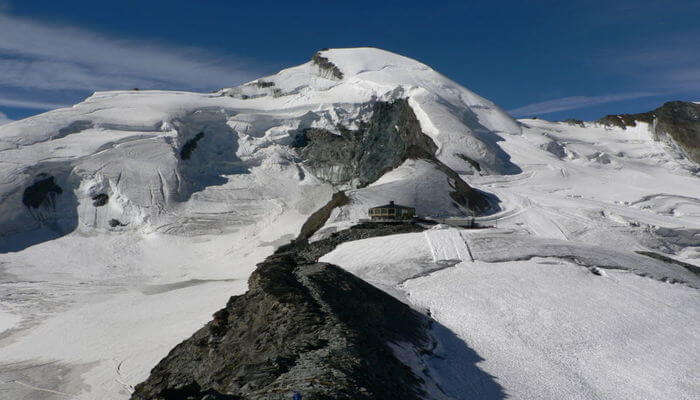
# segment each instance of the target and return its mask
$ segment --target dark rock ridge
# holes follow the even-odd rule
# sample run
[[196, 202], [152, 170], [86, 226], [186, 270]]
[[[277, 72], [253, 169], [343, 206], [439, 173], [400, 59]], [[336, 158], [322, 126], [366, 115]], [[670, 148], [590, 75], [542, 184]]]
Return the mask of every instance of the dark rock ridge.
[[408, 158], [419, 158], [432, 159], [437, 148], [433, 141], [420, 130], [420, 125], [407, 100], [399, 99], [392, 102], [376, 102], [372, 107], [369, 122], [357, 121], [358, 129], [353, 131], [339, 126], [340, 135], [321, 129], [313, 128], [305, 129], [296, 136], [293, 146], [297, 148], [306, 165], [315, 176], [334, 184], [345, 184], [352, 183], [358, 187], [363, 187], [375, 181], [387, 172], [397, 167]]
[[358, 130], [350, 130], [338, 125], [339, 135], [323, 129], [311, 128], [303, 130], [295, 136], [292, 147], [296, 148], [305, 165], [315, 177], [336, 185], [355, 187], [363, 187], [375, 181], [386, 173], [399, 166], [408, 159], [424, 159], [434, 164], [450, 178], [453, 183], [454, 191], [451, 196], [458, 204], [476, 211], [484, 211], [491, 208], [491, 204], [482, 193], [474, 190], [455, 172], [435, 158], [437, 147], [430, 137], [422, 132], [420, 124], [406, 99], [398, 99], [391, 102], [374, 102], [371, 109], [371, 116], [367, 122], [360, 120], [356, 121]]
[[272, 87], [276, 84], [275, 83], [270, 81], [259, 80], [255, 82], [255, 86], [256, 86], [259, 88], [265, 88]]
[[321, 52], [317, 52], [311, 58], [312, 63], [319, 67], [319, 68], [325, 77], [330, 79], [343, 80], [344, 75], [340, 69], [333, 63], [328, 60], [328, 58], [321, 56]]
[[585, 122], [579, 119], [570, 118], [562, 121], [563, 122], [568, 124], [572, 126], [578, 126], [584, 128], [585, 126]]
[[325, 205], [311, 215], [303, 225], [298, 236], [297, 240], [307, 240], [327, 222], [334, 208], [342, 206], [348, 203], [349, 199], [342, 190], [338, 192], [334, 193], [330, 201]]
[[481, 172], [481, 168], [480, 164], [476, 161], [470, 158], [462, 153], [455, 153], [455, 157], [456, 156], [470, 164], [477, 172]]
[[676, 148], [689, 159], [700, 164], [700, 104], [680, 101], [665, 102], [661, 107], [649, 112], [636, 114], [609, 115], [596, 121], [609, 126], [616, 126], [624, 129], [628, 126], [636, 126], [636, 121], [652, 124], [655, 139], [666, 143]]
[[422, 388], [423, 381], [395, 356], [388, 343], [410, 344], [421, 354], [429, 354], [434, 343], [428, 333], [431, 320], [380, 290], [334, 265], [316, 262], [318, 258], [342, 242], [367, 237], [422, 230], [419, 226], [411, 224], [367, 224], [337, 233], [333, 237], [309, 244], [301, 240], [283, 247], [259, 265], [249, 279], [249, 291], [243, 295], [231, 297], [226, 306], [214, 314], [214, 319], [188, 339], [174, 348], [153, 370], [146, 381], [136, 386], [131, 400], [145, 400], [290, 399], [292, 391], [302, 392], [305, 399], [421, 399], [426, 394]]
[[294, 256], [298, 263], [303, 263], [316, 262], [324, 255], [332, 251], [339, 245], [346, 242], [365, 239], [375, 237], [406, 233], [422, 232], [425, 228], [420, 225], [411, 222], [389, 223], [380, 223], [370, 222], [368, 223], [361, 223], [344, 230], [332, 233], [329, 237], [310, 243], [304, 238], [299, 238], [289, 244], [279, 247], [275, 254], [290, 254]]
[[636, 127], [638, 122], [643, 122], [651, 124], [653, 123], [654, 117], [653, 111], [651, 112], [632, 114], [608, 115], [596, 121], [597, 122], [607, 126], [614, 126], [626, 129], [626, 127]]

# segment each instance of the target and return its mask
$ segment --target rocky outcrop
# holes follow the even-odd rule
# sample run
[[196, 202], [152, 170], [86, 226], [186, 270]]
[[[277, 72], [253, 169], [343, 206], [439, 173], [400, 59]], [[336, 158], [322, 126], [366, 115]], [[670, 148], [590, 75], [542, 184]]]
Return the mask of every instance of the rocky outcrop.
[[101, 193], [94, 196], [92, 196], [93, 206], [98, 207], [99, 207], [103, 206], [107, 204], [109, 200], [109, 195], [105, 193]]
[[306, 239], [302, 238], [282, 246], [277, 250], [276, 254], [290, 254], [294, 256], [299, 263], [303, 263], [316, 262], [324, 255], [332, 251], [339, 245], [346, 242], [365, 239], [375, 237], [406, 233], [420, 232], [426, 229], [421, 226], [410, 222], [402, 223], [383, 223], [369, 222], [355, 225], [350, 228], [333, 233], [327, 238], [309, 243]]
[[700, 104], [676, 101], [666, 103], [661, 107], [654, 111], [656, 117], [655, 126], [655, 133], [658, 139], [662, 141], [667, 141], [669, 137], [681, 148], [687, 157], [697, 163], [700, 163]]
[[563, 122], [569, 125], [573, 126], [577, 126], [583, 128], [585, 128], [585, 122], [579, 119], [570, 118], [562, 121]]
[[442, 163], [436, 160], [432, 160], [437, 166], [450, 180], [453, 191], [450, 192], [450, 196], [457, 204], [472, 211], [477, 214], [493, 211], [497, 209], [498, 198], [490, 194], [471, 187], [454, 171]]
[[637, 122], [644, 122], [649, 124], [653, 124], [654, 116], [653, 112], [645, 112], [647, 113], [628, 114], [612, 115], [608, 115], [596, 121], [601, 124], [608, 126], [615, 126], [624, 129], [627, 127], [633, 127], [637, 126]]
[[249, 279], [249, 291], [243, 295], [231, 297], [226, 306], [214, 314], [213, 320], [187, 340], [177, 346], [154, 368], [146, 381], [136, 386], [131, 400], [289, 399], [293, 390], [302, 393], [305, 399], [421, 399], [424, 394], [422, 380], [397, 358], [390, 347], [391, 343], [413, 346], [419, 354], [429, 354], [432, 342], [428, 333], [430, 320], [389, 295], [336, 266], [314, 261], [342, 241], [403, 231], [415, 231], [423, 229], [411, 224], [371, 225], [348, 230], [331, 238], [310, 244], [301, 241], [285, 246], [259, 266]]
[[406, 99], [398, 99], [391, 102], [377, 102], [373, 104], [370, 117], [366, 122], [359, 118], [356, 122], [358, 129], [353, 131], [338, 125], [339, 135], [324, 129], [312, 128], [303, 130], [296, 135], [292, 144], [303, 160], [304, 165], [316, 177], [337, 186], [346, 187], [364, 187], [378, 179], [387, 172], [399, 166], [408, 159], [425, 159], [434, 164], [452, 180], [454, 191], [451, 195], [458, 204], [476, 211], [487, 210], [492, 206], [483, 194], [474, 190], [455, 172], [435, 158], [437, 147], [430, 137], [422, 132], [420, 124]]
[[344, 75], [340, 69], [327, 58], [322, 56], [320, 51], [314, 54], [311, 60], [313, 64], [317, 66], [322, 76], [329, 79], [342, 80]]
[[327, 222], [333, 210], [337, 207], [343, 206], [349, 202], [349, 199], [342, 190], [333, 194], [331, 200], [321, 208], [312, 214], [303, 225], [298, 236], [297, 240], [307, 240]]
[[652, 125], [655, 139], [664, 142], [677, 149], [685, 156], [696, 163], [700, 163], [700, 104], [680, 101], [671, 101], [650, 112], [635, 114], [611, 115], [601, 118], [598, 122], [606, 125], [619, 127], [636, 126], [636, 122], [645, 122]]
[[480, 164], [476, 161], [465, 155], [461, 153], [456, 153], [455, 156], [456, 156], [470, 164], [475, 171], [480, 172], [482, 171]]
[[397, 167], [408, 158], [418, 158], [433, 159], [437, 147], [433, 141], [421, 131], [419, 123], [406, 99], [399, 99], [392, 102], [375, 102], [372, 108], [371, 116], [367, 122], [361, 120], [357, 121], [359, 128], [353, 131], [339, 126], [340, 135], [322, 129], [312, 128], [304, 130], [296, 136], [293, 146], [297, 148], [304, 161], [305, 166], [316, 176], [336, 185], [350, 184], [355, 187], [363, 187], [373, 182], [390, 170]]
[[555, 141], [550, 141], [544, 144], [539, 147], [561, 159], [567, 157], [566, 147], [559, 142]]

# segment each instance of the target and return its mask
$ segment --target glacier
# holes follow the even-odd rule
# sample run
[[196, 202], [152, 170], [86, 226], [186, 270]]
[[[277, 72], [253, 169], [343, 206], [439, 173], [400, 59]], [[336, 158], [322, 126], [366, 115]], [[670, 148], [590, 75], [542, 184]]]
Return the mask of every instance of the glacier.
[[[78, 104], [0, 126], [0, 392], [15, 398], [125, 399], [168, 352], [202, 326], [233, 295], [244, 293], [255, 265], [297, 236], [308, 218], [342, 190], [350, 201], [334, 208], [311, 240], [320, 240], [357, 223], [369, 207], [391, 201], [416, 207], [419, 216], [473, 217], [484, 229], [466, 231], [448, 228], [347, 242], [323, 257], [415, 308], [430, 315], [483, 359], [476, 366], [497, 381], [512, 398], [690, 398], [697, 394], [693, 370], [698, 363], [698, 277], [681, 264], [697, 265], [700, 258], [700, 189], [697, 166], [654, 137], [653, 126], [643, 121], [626, 128], [591, 122], [572, 124], [534, 119], [515, 120], [492, 102], [459, 85], [421, 62], [375, 48], [321, 50], [308, 62], [236, 87], [205, 93], [131, 90], [96, 93]], [[429, 138], [430, 154], [413, 158], [410, 151], [378, 161], [377, 180], [350, 179], [355, 164], [305, 158], [295, 142], [303, 132], [323, 132], [329, 139], [372, 134], [371, 126], [381, 126], [380, 140], [387, 130], [377, 109], [406, 103], [409, 120], [395, 131], [418, 124], [411, 137]], [[458, 342], [444, 341], [440, 361], [428, 366], [435, 380], [425, 383], [432, 398], [494, 398], [489, 388], [469, 379]], [[352, 149], [380, 155], [392, 152], [359, 143]], [[415, 362], [409, 348], [394, 349], [407, 365]], [[641, 252], [665, 255], [679, 264], [648, 257]]]

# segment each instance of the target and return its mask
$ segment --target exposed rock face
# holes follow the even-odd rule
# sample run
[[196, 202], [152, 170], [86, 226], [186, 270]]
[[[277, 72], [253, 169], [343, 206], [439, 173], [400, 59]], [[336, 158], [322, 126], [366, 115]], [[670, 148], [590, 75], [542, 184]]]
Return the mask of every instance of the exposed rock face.
[[109, 226], [113, 228], [115, 228], [121, 226], [127, 226], [120, 221], [116, 219], [110, 219], [108, 223]]
[[700, 164], [700, 104], [678, 101], [671, 101], [650, 112], [637, 114], [609, 115], [597, 121], [601, 123], [624, 128], [628, 126], [636, 126], [637, 121], [653, 124], [653, 132], [656, 139], [666, 143], [677, 149], [689, 159]]
[[280, 247], [275, 254], [281, 254], [288, 253], [293, 255], [299, 263], [317, 262], [324, 255], [332, 251], [339, 245], [346, 242], [374, 237], [405, 233], [420, 232], [425, 228], [410, 222], [404, 223], [378, 223], [372, 222], [359, 224], [347, 229], [332, 233], [330, 237], [309, 243], [304, 239], [299, 239], [289, 244]]
[[395, 168], [408, 158], [420, 158], [433, 159], [437, 147], [428, 136], [422, 133], [420, 125], [406, 99], [399, 99], [392, 102], [376, 102], [373, 107], [371, 117], [368, 122], [358, 121], [359, 129], [354, 131], [339, 127], [341, 135], [334, 134], [326, 130], [313, 128], [302, 131], [296, 138], [294, 145], [305, 160], [305, 164], [315, 176], [337, 185], [348, 184], [358, 187], [362, 187], [376, 180], [389, 170]]
[[687, 157], [697, 163], [700, 163], [700, 104], [676, 101], [666, 103], [661, 107], [654, 111], [657, 119], [655, 126], [655, 132], [660, 141], [667, 141], [669, 137], [684, 151]]
[[567, 156], [565, 148], [562, 144], [556, 141], [551, 141], [540, 147], [543, 148], [543, 149], [560, 158], [564, 158]]
[[391, 102], [374, 102], [371, 116], [367, 122], [357, 121], [358, 130], [349, 130], [339, 126], [340, 135], [322, 129], [312, 128], [301, 131], [296, 137], [293, 144], [304, 161], [304, 165], [318, 178], [338, 186], [363, 187], [375, 181], [387, 172], [397, 167], [408, 159], [424, 159], [436, 164], [453, 182], [454, 190], [452, 197], [460, 205], [467, 206], [476, 211], [486, 210], [491, 206], [485, 196], [469, 187], [458, 174], [436, 159], [435, 154], [437, 147], [430, 137], [422, 132], [420, 124], [406, 99], [398, 99]]
[[109, 195], [108, 195], [104, 193], [100, 193], [92, 197], [93, 204], [94, 205], [92, 206], [99, 207], [103, 206], [107, 204], [109, 200]]
[[[190, 338], [173, 349], [152, 371], [147, 381], [136, 386], [132, 400], [217, 399], [289, 399], [293, 391], [301, 391], [307, 399], [420, 399], [424, 393], [421, 379], [414, 375], [410, 368], [398, 360], [387, 343], [408, 343], [428, 353], [431, 341], [427, 332], [430, 320], [394, 298], [336, 266], [307, 260], [328, 251], [339, 243], [337, 237], [320, 244], [299, 243], [286, 247], [260, 264], [249, 280], [249, 291], [244, 295], [232, 297], [223, 309], [214, 314], [214, 319]], [[396, 226], [349, 230], [346, 239], [358, 236], [388, 234], [396, 230], [420, 230], [416, 226], [405, 224]]]
[[469, 163], [477, 172], [481, 172], [481, 168], [480, 164], [476, 161], [461, 153], [456, 153], [455, 155], [460, 158]]
[[568, 124], [572, 126], [578, 126], [584, 128], [585, 126], [585, 125], [584, 121], [577, 119], [576, 119], [571, 118], [561, 121]]
[[338, 192], [334, 193], [330, 201], [320, 209], [313, 213], [307, 220], [302, 227], [299, 235], [297, 239], [306, 240], [309, 238], [324, 225], [329, 218], [334, 208], [347, 204], [349, 199], [342, 190]]
[[609, 126], [616, 126], [624, 129], [628, 126], [633, 127], [637, 125], [636, 122], [643, 122], [653, 124], [654, 116], [653, 112], [647, 112], [645, 113], [630, 114], [612, 115], [608, 115], [596, 121], [599, 123]]
[[316, 52], [312, 58], [312, 62], [318, 67], [323, 77], [331, 79], [339, 80], [343, 79], [344, 75], [340, 69], [327, 58], [322, 56], [320, 52]]

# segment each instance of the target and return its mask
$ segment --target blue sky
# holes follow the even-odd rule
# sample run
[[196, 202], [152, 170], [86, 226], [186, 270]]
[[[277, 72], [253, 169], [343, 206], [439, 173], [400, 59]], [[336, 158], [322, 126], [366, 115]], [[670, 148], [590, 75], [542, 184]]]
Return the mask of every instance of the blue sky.
[[22, 118], [53, 108], [76, 103], [97, 90], [144, 88], [207, 91], [234, 85], [307, 61], [316, 50], [328, 47], [375, 46], [418, 59], [474, 91], [490, 99], [517, 116], [537, 116], [553, 120], [568, 118], [595, 119], [605, 114], [648, 111], [669, 100], [700, 100], [700, 0], [634, 1], [577, 0], [428, 2], [424, 1], [254, 1], [84, 1], [0, 0], [0, 122]]

